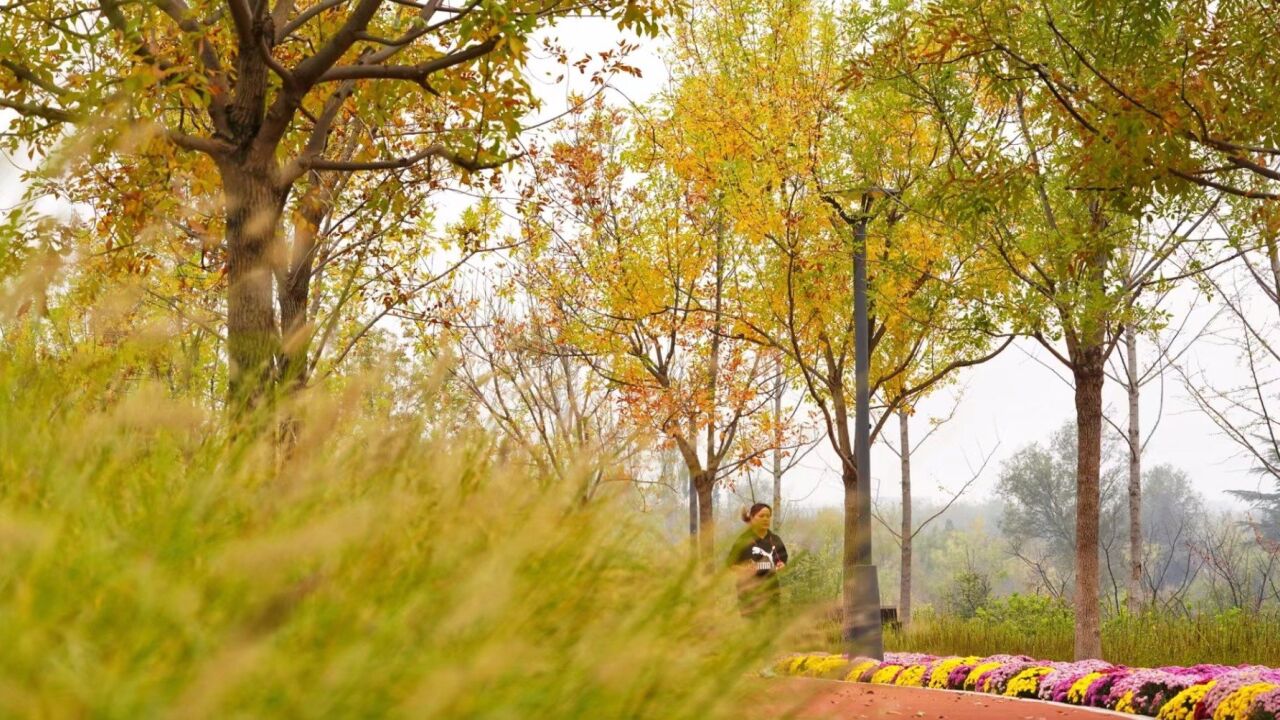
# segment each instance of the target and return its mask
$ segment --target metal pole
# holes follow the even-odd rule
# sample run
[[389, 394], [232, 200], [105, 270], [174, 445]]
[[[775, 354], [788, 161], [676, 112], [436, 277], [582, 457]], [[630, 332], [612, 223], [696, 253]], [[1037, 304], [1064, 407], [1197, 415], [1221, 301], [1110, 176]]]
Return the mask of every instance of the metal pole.
[[855, 458], [857, 467], [856, 520], [855, 532], [857, 564], [846, 581], [845, 591], [852, 594], [854, 614], [847, 626], [849, 630], [848, 644], [850, 656], [883, 659], [883, 645], [877, 572], [872, 564], [869, 437], [870, 429], [869, 400], [869, 327], [867, 303], [866, 263], [867, 203], [864, 199], [862, 216], [855, 225], [854, 258], [855, 366]]
[[861, 565], [870, 565], [872, 561], [870, 523], [870, 470], [869, 437], [870, 422], [869, 409], [869, 325], [867, 305], [866, 266], [866, 238], [867, 218], [863, 215], [856, 227], [854, 258], [855, 325], [855, 457], [857, 468], [857, 495], [858, 527], [857, 562]]

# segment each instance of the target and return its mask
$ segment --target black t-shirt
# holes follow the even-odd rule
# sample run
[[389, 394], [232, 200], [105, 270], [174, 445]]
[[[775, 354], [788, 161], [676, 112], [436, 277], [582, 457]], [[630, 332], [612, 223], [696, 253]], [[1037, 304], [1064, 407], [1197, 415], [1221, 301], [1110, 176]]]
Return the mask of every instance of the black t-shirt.
[[746, 530], [735, 543], [729, 557], [729, 565], [751, 563], [755, 565], [757, 578], [775, 574], [777, 564], [787, 562], [788, 557], [786, 548], [781, 538], [769, 530], [764, 537], [758, 537], [750, 530]]

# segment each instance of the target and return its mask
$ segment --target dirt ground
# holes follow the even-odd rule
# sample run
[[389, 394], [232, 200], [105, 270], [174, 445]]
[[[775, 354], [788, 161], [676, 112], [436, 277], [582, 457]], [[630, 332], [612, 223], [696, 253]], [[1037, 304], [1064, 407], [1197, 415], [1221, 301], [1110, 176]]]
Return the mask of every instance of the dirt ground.
[[971, 693], [797, 678], [760, 680], [760, 697], [755, 704], [756, 713], [751, 713], [752, 718], [794, 718], [798, 720], [849, 720], [891, 718], [925, 718], [929, 720], [1098, 720], [1105, 718], [1135, 717], [1110, 711], [1070, 706], [1061, 704]]

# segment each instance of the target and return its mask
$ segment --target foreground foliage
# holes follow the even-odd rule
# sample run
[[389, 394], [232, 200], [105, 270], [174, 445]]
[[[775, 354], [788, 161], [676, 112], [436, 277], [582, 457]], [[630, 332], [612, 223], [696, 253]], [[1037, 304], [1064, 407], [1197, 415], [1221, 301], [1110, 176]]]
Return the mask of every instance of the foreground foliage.
[[291, 414], [305, 419], [290, 452], [270, 441], [223, 435], [221, 418], [173, 396], [140, 372], [155, 347], [134, 343], [54, 357], [37, 351], [22, 328], [0, 337], [0, 638], [0, 716], [134, 718], [163, 716], [200, 717], [725, 717], [746, 672], [769, 653], [766, 642], [743, 632], [715, 586], [614, 497], [584, 502], [580, 485], [549, 481], [495, 460], [487, 437], [446, 413], [431, 387], [398, 397], [395, 411], [353, 382], [345, 397], [311, 396]]

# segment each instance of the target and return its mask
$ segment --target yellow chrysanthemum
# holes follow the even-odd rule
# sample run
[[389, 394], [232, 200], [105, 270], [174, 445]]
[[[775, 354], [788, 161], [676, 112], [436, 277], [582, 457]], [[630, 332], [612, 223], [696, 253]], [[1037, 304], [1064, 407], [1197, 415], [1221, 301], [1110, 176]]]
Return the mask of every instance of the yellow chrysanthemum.
[[1242, 687], [1228, 695], [1220, 702], [1213, 715], [1213, 720], [1246, 720], [1249, 716], [1252, 704], [1257, 696], [1276, 688], [1276, 684], [1265, 682], [1259, 682]]
[[797, 663], [805, 656], [801, 655], [791, 655], [780, 659], [775, 663], [774, 668], [775, 672], [782, 674], [794, 674]]
[[845, 676], [845, 681], [858, 681], [861, 675], [872, 667], [876, 666], [879, 662], [873, 661], [863, 661], [853, 666]]
[[1203, 697], [1212, 689], [1216, 682], [1212, 680], [1207, 682], [1189, 687], [1179, 693], [1161, 707], [1157, 716], [1157, 720], [1193, 720], [1196, 706]]
[[964, 689], [975, 689], [977, 682], [981, 675], [991, 670], [997, 669], [1004, 664], [1001, 662], [988, 662], [977, 665], [970, 671], [963, 684]]
[[1021, 671], [1010, 680], [1003, 695], [1013, 697], [1033, 697], [1039, 689], [1040, 679], [1052, 671], [1052, 667], [1036, 666]]
[[973, 656], [952, 658], [939, 662], [930, 673], [928, 683], [928, 687], [933, 688], [947, 688], [947, 679], [951, 672], [961, 665], [966, 665], [976, 663], [980, 658]]
[[894, 664], [883, 666], [872, 675], [871, 683], [876, 684], [891, 684], [901, 670], [903, 666]]
[[1131, 714], [1140, 714], [1133, 703], [1133, 699], [1135, 695], [1135, 691], [1128, 691], [1121, 697], [1116, 706], [1116, 711]]
[[926, 669], [926, 665], [915, 665], [909, 666], [900, 673], [894, 682], [894, 685], [916, 687], [920, 687], [923, 683], [924, 676]]
[[831, 655], [829, 656], [820, 656], [812, 658], [806, 666], [802, 673], [805, 677], [825, 677], [843, 669], [849, 662], [848, 658], [838, 655]]
[[1090, 685], [1103, 675], [1099, 672], [1092, 672], [1083, 676], [1073, 683], [1068, 690], [1067, 697], [1069, 703], [1076, 704], [1083, 704], [1085, 695]]

